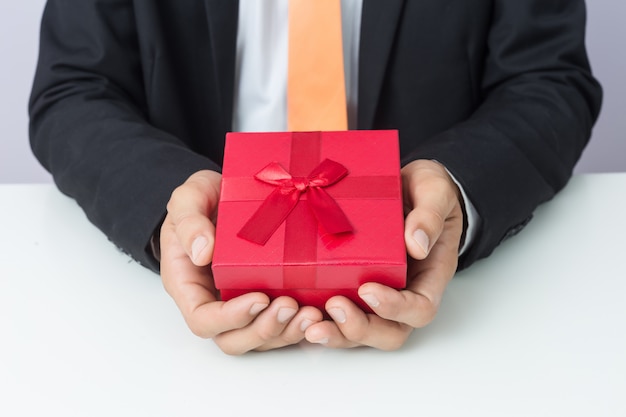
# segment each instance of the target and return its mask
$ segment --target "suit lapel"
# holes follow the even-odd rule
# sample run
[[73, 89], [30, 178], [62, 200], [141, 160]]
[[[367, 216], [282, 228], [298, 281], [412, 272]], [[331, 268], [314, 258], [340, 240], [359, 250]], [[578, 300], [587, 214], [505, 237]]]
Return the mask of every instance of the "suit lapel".
[[373, 123], [385, 72], [396, 33], [397, 26], [404, 4], [404, 0], [387, 0], [383, 1], [373, 0], [364, 0], [363, 5], [361, 23], [361, 31], [359, 53], [359, 67], [358, 108], [357, 125], [359, 129], [372, 129]]
[[236, 50], [236, 45], [238, 14], [238, 6], [239, 2], [235, 0], [204, 0], [209, 29], [209, 34], [211, 41], [212, 59], [215, 66], [217, 77], [216, 81], [219, 93], [220, 110], [222, 111], [222, 119], [226, 123], [225, 130], [230, 132], [232, 123], [232, 117], [234, 94], [234, 85]]

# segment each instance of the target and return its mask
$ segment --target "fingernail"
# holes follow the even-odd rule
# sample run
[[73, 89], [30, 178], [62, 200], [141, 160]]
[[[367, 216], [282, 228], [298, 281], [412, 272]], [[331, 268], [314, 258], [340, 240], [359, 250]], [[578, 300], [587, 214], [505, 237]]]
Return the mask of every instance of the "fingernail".
[[277, 319], [280, 323], [284, 323], [291, 319], [296, 313], [297, 311], [296, 309], [285, 307], [281, 308], [280, 308], [277, 315]]
[[312, 341], [311, 343], [322, 344], [328, 344], [329, 340], [328, 338], [323, 338], [321, 339], [320, 339], [316, 341]]
[[305, 319], [301, 322], [300, 326], [300, 330], [303, 332], [306, 331], [307, 328], [312, 324], [313, 324], [313, 321], [306, 319]]
[[259, 313], [266, 308], [267, 308], [268, 304], [262, 303], [256, 303], [252, 305], [249, 311], [250, 315], [256, 316]]
[[198, 257], [201, 253], [206, 247], [208, 243], [208, 240], [203, 236], [199, 236], [193, 241], [192, 246], [192, 259], [195, 263], [196, 262]]
[[413, 233], [413, 238], [417, 244], [421, 247], [425, 254], [428, 254], [429, 250], [429, 239], [427, 235], [423, 230], [419, 229]]
[[379, 306], [380, 304], [379, 300], [373, 295], [371, 294], [363, 294], [359, 296], [369, 305], [369, 306], [374, 308]]
[[329, 315], [330, 315], [335, 322], [341, 323], [345, 323], [346, 321], [346, 315], [344, 311], [342, 309], [338, 308], [332, 308], [327, 310]]

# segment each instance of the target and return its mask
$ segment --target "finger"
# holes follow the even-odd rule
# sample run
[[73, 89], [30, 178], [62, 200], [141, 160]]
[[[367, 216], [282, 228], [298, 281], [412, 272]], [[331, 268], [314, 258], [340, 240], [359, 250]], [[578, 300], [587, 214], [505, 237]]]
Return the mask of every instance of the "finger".
[[445, 287], [441, 288], [440, 280], [435, 280], [432, 286], [410, 290], [405, 290], [399, 291], [379, 284], [373, 283], [364, 284], [359, 290], [359, 295], [368, 302], [372, 309], [379, 317], [393, 322], [402, 323], [414, 328], [421, 328], [432, 322], [438, 310]]
[[175, 230], [177, 237], [185, 249], [186, 254], [193, 263], [199, 266], [206, 266], [211, 262], [212, 258], [215, 240], [215, 228], [212, 222], [204, 215], [195, 215], [189, 214], [184, 217], [180, 218]]
[[165, 221], [164, 226], [168, 223], [172, 226], [179, 241], [188, 257], [198, 266], [208, 265], [212, 258], [214, 244], [215, 228], [211, 219], [214, 218], [219, 200], [219, 191], [221, 176], [217, 172], [205, 170], [195, 173], [184, 183], [174, 190], [167, 206], [168, 214]]
[[271, 302], [269, 307], [259, 314], [251, 324], [245, 327], [216, 335], [213, 339], [216, 343], [225, 353], [233, 355], [238, 355], [263, 346], [273, 347], [275, 344], [275, 340], [279, 338], [290, 322], [298, 312], [298, 305], [296, 301], [289, 297], [280, 297]]
[[379, 316], [385, 319], [406, 324], [416, 328], [425, 326], [433, 320], [438, 310], [447, 285], [454, 275], [458, 265], [458, 244], [462, 228], [462, 222], [458, 217], [456, 221], [448, 221], [448, 225], [442, 233], [426, 259], [418, 261], [413, 259], [409, 261], [407, 277], [407, 290], [400, 291], [375, 283], [366, 283], [359, 288], [359, 295], [372, 309]]
[[316, 308], [308, 306], [305, 306], [300, 308], [298, 312], [289, 322], [281, 334], [274, 338], [255, 348], [258, 351], [264, 351], [283, 347], [299, 343], [304, 339], [306, 330], [313, 324], [321, 322], [323, 318], [321, 311]]
[[459, 204], [458, 189], [443, 167], [433, 161], [416, 161], [403, 168], [403, 184], [405, 203], [410, 209], [405, 220], [405, 241], [409, 255], [415, 259], [424, 259], [429, 253], [443, 231], [446, 223], [454, 209]]
[[194, 334], [204, 338], [210, 338], [220, 333], [245, 326], [252, 322], [258, 313], [269, 305], [269, 300], [267, 296], [261, 293], [251, 293], [226, 302], [218, 302], [211, 272], [210, 267], [200, 267], [192, 263], [176, 237], [171, 227], [163, 227], [161, 235], [162, 254], [161, 263], [161, 275], [163, 284], [166, 290], [174, 300], [189, 327]]
[[[211, 338], [215, 339], [225, 333], [244, 328], [252, 323], [262, 311], [268, 308], [269, 302], [264, 294], [260, 293], [250, 293], [225, 302], [219, 301], [209, 301], [199, 305], [194, 310], [186, 310], [183, 315], [188, 326], [192, 331], [196, 335], [203, 338]], [[191, 286], [189, 289], [194, 290]]]
[[368, 346], [383, 350], [396, 350], [402, 346], [413, 329], [403, 324], [386, 320], [374, 314], [367, 314], [347, 298], [338, 296], [330, 299], [326, 305], [326, 310], [333, 320], [312, 326], [307, 333], [307, 340], [324, 344], [329, 347], [338, 348], [349, 348], [359, 346]]
[[191, 268], [176, 268], [177, 272], [171, 273], [168, 267], [162, 269], [163, 285], [173, 299], [181, 312], [185, 321], [192, 332], [196, 335], [203, 338], [212, 338], [221, 333], [246, 326], [252, 322], [258, 314], [270, 304], [267, 296], [261, 293], [250, 293], [225, 302], [217, 300], [212, 278], [209, 267], [203, 270], [186, 260]]
[[321, 345], [332, 348], [352, 348], [362, 346], [360, 343], [354, 342], [347, 339], [333, 320], [325, 320], [311, 325], [305, 333], [305, 338], [308, 342]]

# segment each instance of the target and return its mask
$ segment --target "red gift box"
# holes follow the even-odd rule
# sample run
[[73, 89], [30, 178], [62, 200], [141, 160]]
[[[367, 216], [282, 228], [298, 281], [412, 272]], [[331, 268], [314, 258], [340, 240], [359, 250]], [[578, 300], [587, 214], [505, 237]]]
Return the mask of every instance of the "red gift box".
[[367, 282], [378, 282], [394, 288], [404, 288], [406, 280], [406, 252], [403, 235], [404, 222], [402, 204], [398, 137], [396, 131], [344, 131], [328, 132], [227, 133], [214, 254], [212, 268], [216, 287], [220, 290], [222, 301], [250, 292], [259, 291], [273, 298], [283, 295], [294, 297], [301, 305], [311, 305], [323, 310], [325, 302], [334, 295], [345, 295], [364, 309], [368, 309], [357, 294], [358, 287]]

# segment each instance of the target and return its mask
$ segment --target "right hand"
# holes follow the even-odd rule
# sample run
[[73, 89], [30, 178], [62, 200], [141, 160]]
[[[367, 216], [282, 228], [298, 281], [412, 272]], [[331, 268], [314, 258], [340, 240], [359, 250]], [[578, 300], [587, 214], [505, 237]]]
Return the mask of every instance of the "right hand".
[[313, 325], [307, 332], [307, 341], [323, 340], [327, 346], [335, 348], [346, 348], [365, 345], [385, 350], [397, 350], [404, 344], [414, 329], [424, 327], [434, 319], [447, 286], [457, 270], [459, 249], [463, 228], [463, 213], [460, 192], [456, 184], [443, 165], [432, 160], [416, 160], [402, 168], [403, 194], [406, 214], [405, 225], [405, 242], [408, 256], [407, 289], [398, 290], [373, 282], [363, 284], [359, 289], [359, 294], [365, 302], [369, 304], [375, 314], [366, 314], [345, 297], [333, 297], [326, 304], [326, 309], [333, 320]]
[[225, 302], [219, 300], [219, 293], [215, 286], [210, 266], [215, 240], [215, 221], [220, 191], [221, 175], [215, 171], [203, 170], [195, 173], [173, 192], [167, 207], [167, 214], [161, 229], [160, 239], [161, 259], [161, 275], [164, 287], [177, 304], [187, 324], [194, 334], [204, 338], [212, 338], [225, 353], [236, 355], [252, 350], [260, 351], [278, 348], [297, 343], [304, 339], [304, 332], [311, 324], [322, 321], [322, 312], [312, 307], [299, 308], [294, 298], [280, 297], [272, 301], [263, 293], [249, 293]]

